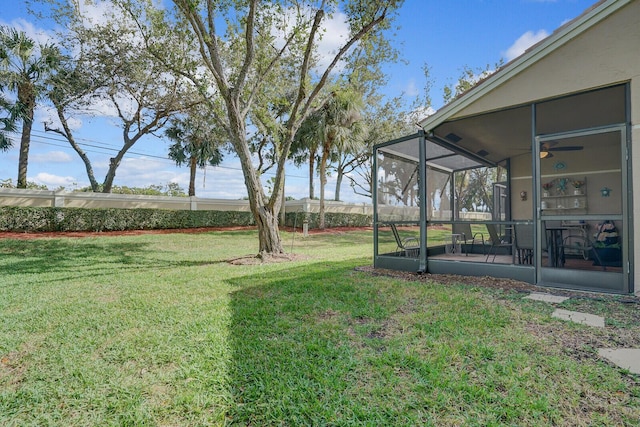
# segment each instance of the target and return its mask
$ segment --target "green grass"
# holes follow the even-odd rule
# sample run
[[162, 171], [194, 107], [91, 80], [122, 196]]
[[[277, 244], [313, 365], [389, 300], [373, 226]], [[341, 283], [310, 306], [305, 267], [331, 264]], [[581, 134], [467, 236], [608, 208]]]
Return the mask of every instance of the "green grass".
[[301, 257], [299, 261], [261, 265], [231, 265], [225, 261], [257, 251], [255, 231], [208, 233], [0, 241], [0, 426], [57, 425], [205, 426], [218, 425], [520, 425], [636, 425], [640, 417], [640, 390], [635, 379], [593, 357], [577, 361], [545, 337], [530, 332], [534, 326], [553, 325], [554, 333], [584, 329], [550, 319], [545, 309], [483, 288], [397, 280], [355, 271], [353, 267], [371, 264], [371, 232], [302, 236], [283, 233], [284, 247]]

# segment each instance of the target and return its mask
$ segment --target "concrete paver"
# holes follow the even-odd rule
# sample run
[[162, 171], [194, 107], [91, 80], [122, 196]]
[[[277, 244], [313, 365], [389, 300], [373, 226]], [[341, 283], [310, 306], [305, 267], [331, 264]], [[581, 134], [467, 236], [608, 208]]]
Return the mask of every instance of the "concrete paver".
[[599, 356], [610, 361], [621, 368], [629, 370], [629, 372], [636, 374], [640, 374], [640, 349], [623, 349], [601, 348], [597, 350]]
[[546, 302], [551, 303], [561, 303], [570, 298], [566, 297], [549, 294], [547, 293], [533, 292], [523, 299], [529, 299], [533, 300]]
[[590, 314], [566, 310], [561, 309], [557, 309], [552, 313], [552, 317], [553, 317], [574, 322], [591, 326], [598, 327], [605, 327], [605, 321], [604, 317], [599, 316]]

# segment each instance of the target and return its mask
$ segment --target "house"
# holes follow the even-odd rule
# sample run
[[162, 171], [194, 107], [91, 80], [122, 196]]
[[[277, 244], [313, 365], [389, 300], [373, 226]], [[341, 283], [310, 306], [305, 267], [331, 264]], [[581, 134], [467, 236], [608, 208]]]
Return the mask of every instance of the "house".
[[[602, 0], [422, 122], [420, 133], [374, 146], [374, 266], [420, 272], [507, 277], [541, 285], [627, 294], [640, 291], [640, 238], [635, 238], [634, 228], [640, 227], [640, 195], [640, 149], [633, 146], [640, 142], [640, 0]], [[492, 170], [490, 214], [473, 216], [460, 207], [460, 190], [471, 172]], [[411, 250], [404, 250], [406, 237], [414, 239]]]

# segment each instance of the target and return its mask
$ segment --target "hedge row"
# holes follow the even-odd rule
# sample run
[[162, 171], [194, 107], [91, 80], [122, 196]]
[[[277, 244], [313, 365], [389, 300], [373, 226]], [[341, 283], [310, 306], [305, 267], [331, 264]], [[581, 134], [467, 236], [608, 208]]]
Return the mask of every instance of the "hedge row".
[[[0, 231], [50, 232], [55, 231], [112, 231], [154, 229], [169, 229], [207, 227], [248, 226], [255, 224], [252, 214], [248, 212], [226, 211], [197, 211], [146, 209], [97, 209], [42, 207], [0, 207]], [[371, 216], [361, 214], [325, 213], [325, 224], [326, 228], [343, 227], [361, 227], [370, 226], [372, 222]], [[318, 228], [319, 222], [318, 213], [286, 213], [285, 222], [287, 226], [301, 228], [306, 217], [310, 229]]]
[[[348, 227], [367, 227], [372, 225], [372, 215], [339, 213], [325, 213], [325, 228]], [[285, 217], [285, 222], [287, 226], [293, 227], [302, 228], [305, 217], [308, 221], [308, 225], [309, 229], [314, 229], [319, 227], [319, 213], [309, 213], [299, 212], [297, 213], [287, 213]]]
[[196, 211], [145, 209], [95, 209], [73, 208], [39, 207], [0, 207], [0, 231], [27, 231], [31, 232], [72, 231], [111, 231], [153, 229], [164, 229], [236, 226], [246, 226], [255, 224], [251, 212], [217, 211]]

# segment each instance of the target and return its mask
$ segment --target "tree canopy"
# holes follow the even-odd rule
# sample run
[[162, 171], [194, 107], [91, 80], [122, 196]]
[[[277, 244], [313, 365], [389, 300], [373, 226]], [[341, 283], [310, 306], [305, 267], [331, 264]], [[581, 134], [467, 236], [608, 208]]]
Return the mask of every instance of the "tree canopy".
[[[156, 57], [189, 79], [207, 101], [210, 113], [218, 117], [241, 164], [252, 212], [259, 230], [259, 253], [274, 254], [284, 252], [276, 224], [283, 196], [285, 164], [295, 135], [305, 118], [324, 105], [331, 93], [326, 87], [332, 78], [357, 53], [372, 63], [388, 60], [393, 53], [386, 42], [385, 31], [402, 0], [356, 0], [348, 2], [328, 1], [271, 1], [249, 0], [233, 2], [174, 0], [174, 9], [153, 11], [155, 26], [166, 29], [165, 37], [148, 37], [147, 44]], [[269, 129], [270, 143], [274, 146], [275, 176], [272, 193], [267, 195], [260, 181], [260, 174], [253, 161], [249, 135], [260, 126]], [[327, 21], [333, 17], [343, 19], [350, 29], [344, 43], [326, 58], [321, 58], [318, 48]], [[170, 42], [183, 49], [167, 49]], [[189, 40], [195, 40], [195, 46], [189, 45]]]

